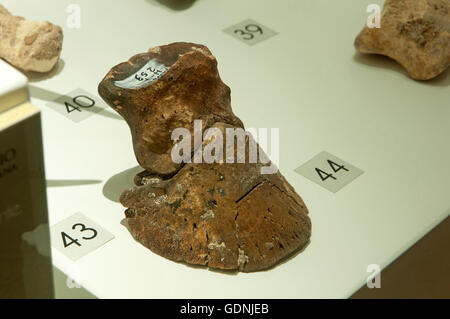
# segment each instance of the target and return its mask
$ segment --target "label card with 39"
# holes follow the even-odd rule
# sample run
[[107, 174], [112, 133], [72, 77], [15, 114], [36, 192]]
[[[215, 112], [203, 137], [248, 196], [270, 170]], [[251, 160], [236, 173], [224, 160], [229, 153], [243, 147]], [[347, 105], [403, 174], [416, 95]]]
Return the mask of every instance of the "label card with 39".
[[224, 32], [241, 41], [251, 46], [256, 44], [276, 35], [277, 33], [269, 28], [251, 19], [248, 19], [229, 27], [223, 30]]
[[294, 171], [332, 192], [335, 193], [364, 173], [362, 170], [348, 163], [325, 151], [320, 153]]

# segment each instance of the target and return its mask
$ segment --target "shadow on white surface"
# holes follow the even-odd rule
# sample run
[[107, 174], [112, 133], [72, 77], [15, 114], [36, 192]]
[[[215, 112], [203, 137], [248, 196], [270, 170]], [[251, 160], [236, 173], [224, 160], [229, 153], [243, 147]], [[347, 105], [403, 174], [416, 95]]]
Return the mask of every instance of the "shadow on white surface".
[[118, 203], [120, 196], [122, 192], [136, 185], [134, 183], [134, 178], [136, 175], [144, 170], [141, 166], [137, 166], [132, 168], [125, 170], [109, 178], [106, 182], [103, 188], [103, 195], [110, 200]]
[[147, 3], [158, 6], [162, 7], [166, 7], [172, 11], [180, 11], [185, 10], [189, 8], [193, 5], [196, 0], [145, 0]]
[[97, 297], [82, 287], [78, 288], [69, 288], [67, 284], [68, 276], [53, 265], [53, 277], [55, 293], [55, 299], [97, 299]]
[[49, 180], [49, 178], [46, 182], [46, 186], [49, 187], [61, 187], [76, 186], [89, 185], [94, 184], [98, 184], [102, 182], [101, 180], [53, 180]]
[[367, 54], [367, 55], [356, 52], [353, 58], [357, 63], [376, 68], [384, 69], [397, 72], [404, 75], [405, 80], [414, 81], [425, 85], [450, 86], [450, 73], [448, 69], [434, 79], [426, 81], [418, 81], [411, 79], [405, 69], [398, 63], [394, 60], [388, 57], [381, 55], [371, 54]]
[[450, 86], [450, 69], [448, 69], [435, 78], [431, 80], [425, 82], [423, 83], [428, 83], [440, 86]]
[[58, 62], [51, 71], [45, 73], [33, 72], [24, 72], [24, 74], [29, 80], [29, 82], [39, 82], [53, 77], [58, 75], [63, 71], [65, 64], [64, 60], [60, 58]]

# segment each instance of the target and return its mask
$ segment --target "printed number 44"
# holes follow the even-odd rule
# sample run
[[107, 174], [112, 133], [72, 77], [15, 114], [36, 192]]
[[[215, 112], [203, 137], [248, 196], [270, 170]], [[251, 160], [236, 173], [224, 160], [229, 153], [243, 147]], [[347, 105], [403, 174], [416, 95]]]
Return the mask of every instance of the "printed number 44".
[[[337, 180], [337, 178], [331, 172], [331, 174], [324, 171], [318, 168], [315, 168], [316, 171], [322, 181], [325, 181], [330, 178]], [[328, 163], [332, 169], [335, 174], [341, 170], [349, 171], [344, 165], [340, 165], [330, 160], [327, 160]]]
[[[95, 238], [97, 236], [97, 232], [95, 229], [91, 228], [87, 228], [84, 224], [79, 223], [72, 225], [72, 229], [74, 230], [78, 227], [80, 227], [80, 232], [90, 231], [93, 234], [89, 237], [84, 237], [83, 235], [82, 239], [86, 240], [90, 240]], [[79, 244], [79, 239], [73, 238], [65, 232], [61, 232], [62, 240], [63, 240], [64, 248], [66, 248], [73, 244], [76, 244], [77, 246], [81, 246], [80, 242]]]
[[[89, 108], [95, 105], [95, 101], [91, 98], [87, 96], [83, 95], [75, 96], [72, 100], [75, 105], [76, 103], [76, 106], [73, 105], [67, 102], [65, 102], [64, 101], [67, 112], [70, 113], [74, 111], [82, 112], [81, 108]], [[82, 103], [84, 99], [88, 101], [88, 103]]]

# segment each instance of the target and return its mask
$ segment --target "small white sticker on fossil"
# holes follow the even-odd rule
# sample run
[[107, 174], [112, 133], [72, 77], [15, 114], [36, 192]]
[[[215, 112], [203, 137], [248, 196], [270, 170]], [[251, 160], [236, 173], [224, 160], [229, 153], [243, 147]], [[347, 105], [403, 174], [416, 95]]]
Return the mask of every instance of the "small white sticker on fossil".
[[151, 60], [141, 68], [135, 73], [123, 80], [113, 82], [115, 86], [127, 89], [138, 89], [146, 86], [152, 83], [157, 80], [166, 73], [169, 68], [159, 62], [156, 58]]

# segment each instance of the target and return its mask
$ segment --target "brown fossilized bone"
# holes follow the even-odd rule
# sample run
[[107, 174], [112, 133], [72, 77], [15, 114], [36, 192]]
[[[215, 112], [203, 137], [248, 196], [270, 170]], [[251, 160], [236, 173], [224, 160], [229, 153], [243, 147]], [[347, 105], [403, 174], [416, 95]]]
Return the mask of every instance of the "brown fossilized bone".
[[[261, 174], [261, 168], [266, 165], [260, 161], [249, 162], [249, 145], [253, 140], [251, 136], [246, 137], [246, 163], [228, 163], [224, 161], [211, 163], [174, 163], [170, 155], [174, 144], [170, 134], [177, 128], [185, 128], [190, 132], [194, 132], [194, 121], [201, 120], [203, 129], [212, 129], [223, 133], [224, 139], [222, 153], [226, 153], [226, 129], [244, 128], [242, 122], [233, 114], [230, 104], [230, 90], [221, 80], [218, 73], [216, 60], [205, 46], [189, 43], [175, 43], [170, 45], [153, 48], [146, 53], [137, 55], [113, 68], [99, 85], [99, 92], [103, 99], [126, 119], [132, 133], [135, 154], [139, 163], [145, 170], [134, 179], [137, 186], [124, 192], [119, 200], [127, 209], [125, 214], [133, 237], [154, 252], [172, 260], [207, 266], [214, 268], [248, 272], [266, 269], [276, 264], [282, 259], [306, 245], [311, 235], [311, 224], [305, 204], [292, 187], [277, 170], [274, 174]], [[204, 140], [200, 149], [205, 149], [211, 140]], [[199, 145], [192, 147], [191, 152], [198, 151]]]
[[420, 80], [428, 80], [437, 76], [446, 70], [450, 63], [450, 0], [387, 0], [381, 13], [381, 28], [370, 28], [366, 25], [355, 41], [355, 46], [359, 52], [366, 54], [378, 54], [387, 56], [395, 60], [402, 65], [413, 79]]

